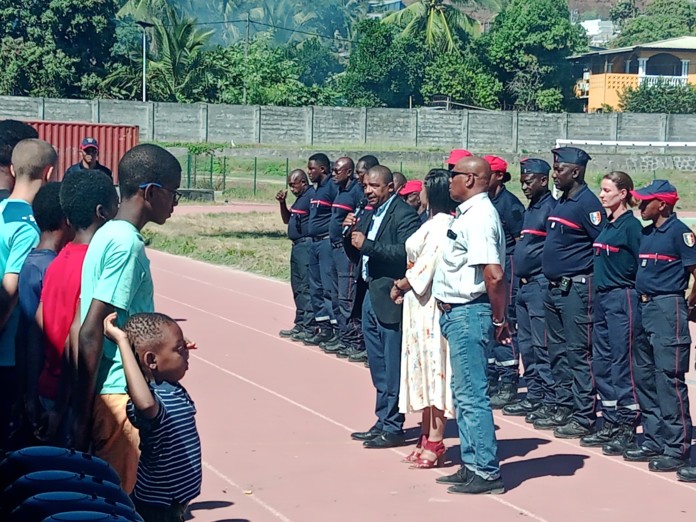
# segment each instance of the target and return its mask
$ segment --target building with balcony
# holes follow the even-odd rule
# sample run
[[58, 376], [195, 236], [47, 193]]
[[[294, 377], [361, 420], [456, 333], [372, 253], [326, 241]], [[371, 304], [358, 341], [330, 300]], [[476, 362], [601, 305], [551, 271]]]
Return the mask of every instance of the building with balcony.
[[654, 84], [660, 82], [666, 82], [677, 85], [689, 83], [696, 86], [696, 36], [687, 36], [621, 48], [597, 50], [568, 58], [582, 67], [582, 78], [576, 82], [575, 89], [576, 95], [585, 101], [586, 112], [595, 112], [607, 106], [619, 111], [619, 94], [628, 87], [637, 87], [643, 84]]

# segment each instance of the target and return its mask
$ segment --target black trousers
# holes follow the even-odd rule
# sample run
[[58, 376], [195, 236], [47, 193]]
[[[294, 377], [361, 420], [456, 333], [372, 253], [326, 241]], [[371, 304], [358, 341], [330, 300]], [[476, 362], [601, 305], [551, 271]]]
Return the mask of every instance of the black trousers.
[[640, 307], [643, 327], [647, 336], [647, 342], [641, 343], [634, 351], [634, 370], [645, 438], [643, 445], [647, 449], [663, 451], [665, 455], [680, 458], [688, 458], [691, 446], [692, 424], [689, 408], [689, 399], [685, 376], [689, 366], [690, 346], [691, 341], [687, 318], [687, 305], [683, 295], [657, 296]]
[[294, 322], [296, 326], [305, 329], [311, 328], [314, 314], [311, 301], [309, 268], [311, 256], [312, 242], [311, 238], [302, 238], [294, 242], [291, 251], [290, 266], [291, 286], [296, 310]]
[[574, 280], [567, 291], [562, 291], [560, 287], [549, 283], [544, 305], [551, 367], [556, 386], [556, 405], [571, 408], [574, 420], [585, 427], [591, 427], [596, 420], [595, 405], [595, 384], [591, 369], [592, 289], [592, 277], [587, 276], [584, 283]]

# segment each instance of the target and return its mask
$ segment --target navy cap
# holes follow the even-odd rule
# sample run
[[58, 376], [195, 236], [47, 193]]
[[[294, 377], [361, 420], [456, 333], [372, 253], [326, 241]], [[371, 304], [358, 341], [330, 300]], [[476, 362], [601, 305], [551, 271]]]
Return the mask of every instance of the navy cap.
[[673, 206], [679, 199], [677, 190], [669, 181], [665, 180], [656, 179], [646, 186], [636, 190], [632, 190], [631, 193], [637, 200], [646, 200], [657, 199]]
[[561, 148], [556, 148], [551, 151], [554, 155], [554, 162], [559, 163], [575, 164], [584, 167], [592, 158], [584, 150], [573, 147], [559, 147]]
[[98, 150], [99, 148], [98, 143], [96, 139], [92, 137], [87, 137], [82, 140], [81, 145], [81, 149], [84, 150], [88, 148], [94, 148]]
[[520, 160], [521, 174], [537, 174], [548, 175], [551, 169], [551, 167], [545, 160], [536, 158], [528, 158]]

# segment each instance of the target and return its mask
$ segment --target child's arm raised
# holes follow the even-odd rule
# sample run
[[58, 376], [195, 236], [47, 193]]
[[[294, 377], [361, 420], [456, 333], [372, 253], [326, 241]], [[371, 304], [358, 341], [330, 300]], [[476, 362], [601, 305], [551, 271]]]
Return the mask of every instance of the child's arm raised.
[[154, 419], [159, 413], [160, 405], [153, 395], [141, 370], [132, 348], [125, 333], [119, 328], [114, 323], [117, 317], [117, 313], [111, 313], [104, 321], [104, 332], [107, 337], [117, 344], [120, 352], [128, 389], [128, 393], [135, 407], [142, 416], [147, 419]]

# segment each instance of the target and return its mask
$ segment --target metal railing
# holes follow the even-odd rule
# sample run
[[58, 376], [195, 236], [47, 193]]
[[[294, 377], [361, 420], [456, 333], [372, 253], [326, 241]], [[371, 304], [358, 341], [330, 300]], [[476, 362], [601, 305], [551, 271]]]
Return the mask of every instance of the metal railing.
[[686, 77], [651, 75], [647, 75], [639, 77], [640, 84], [646, 84], [649, 86], [653, 86], [661, 84], [666, 84], [672, 86], [677, 86], [686, 85], [689, 79]]

